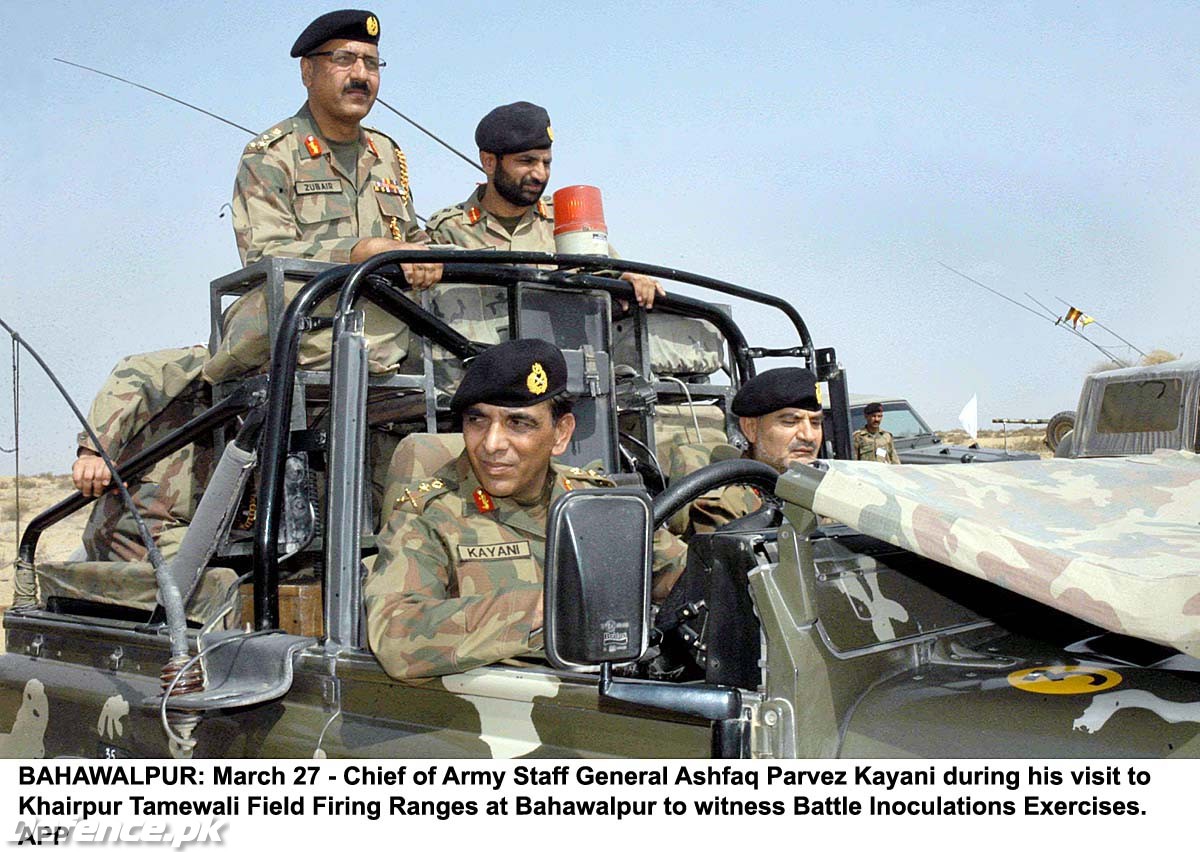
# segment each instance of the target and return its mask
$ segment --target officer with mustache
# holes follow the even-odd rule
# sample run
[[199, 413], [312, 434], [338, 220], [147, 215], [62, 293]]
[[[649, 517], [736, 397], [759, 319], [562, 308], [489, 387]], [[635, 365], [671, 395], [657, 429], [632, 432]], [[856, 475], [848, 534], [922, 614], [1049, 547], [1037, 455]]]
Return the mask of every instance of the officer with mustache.
[[[810, 464], [816, 460], [823, 441], [823, 410], [816, 377], [809, 369], [792, 367], [768, 370], [747, 381], [733, 398], [730, 411], [739, 418], [739, 427], [751, 446], [740, 457], [761, 461], [783, 474], [792, 464]], [[686, 540], [697, 533], [711, 531], [759, 509], [763, 503], [762, 495], [750, 486], [734, 485], [703, 495], [673, 518], [670, 528]], [[682, 476], [717, 461], [739, 457], [737, 449], [726, 444], [713, 448], [691, 445], [677, 447], [671, 457], [672, 478]]]

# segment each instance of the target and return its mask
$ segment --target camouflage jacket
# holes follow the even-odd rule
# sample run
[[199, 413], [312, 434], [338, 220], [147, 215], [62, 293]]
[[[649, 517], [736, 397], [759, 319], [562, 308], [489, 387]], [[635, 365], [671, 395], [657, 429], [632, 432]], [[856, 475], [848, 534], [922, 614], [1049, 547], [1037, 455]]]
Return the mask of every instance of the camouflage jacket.
[[243, 264], [249, 264], [265, 256], [294, 257], [345, 263], [358, 240], [368, 237], [390, 237], [409, 242], [425, 242], [428, 238], [419, 226], [413, 206], [404, 154], [392, 139], [376, 130], [363, 127], [357, 176], [342, 172], [306, 103], [296, 115], [277, 124], [246, 146], [238, 169], [232, 204], [235, 235]]
[[901, 463], [894, 446], [893, 436], [886, 430], [881, 429], [873, 433], [865, 428], [854, 431], [852, 436], [853, 458], [859, 461], [867, 461], [897, 464]]
[[[686, 541], [696, 534], [711, 532], [732, 521], [745, 516], [761, 508], [763, 501], [758, 491], [752, 487], [744, 485], [731, 485], [704, 494], [671, 518], [668, 529]], [[730, 445], [683, 444], [671, 448], [669, 466], [673, 481], [718, 461], [750, 457]]]
[[[390, 675], [402, 679], [451, 674], [524, 653], [541, 646], [543, 571], [548, 506], [569, 489], [612, 485], [603, 476], [554, 464], [543, 500], [528, 508], [508, 498], [493, 498], [482, 489], [464, 453], [433, 476], [404, 490], [378, 539], [379, 551], [364, 588], [370, 646]], [[687, 546], [662, 529], [654, 538], [655, 600], [664, 598], [684, 567]]]
[[[541, 200], [526, 211], [511, 233], [482, 206], [482, 184], [463, 202], [436, 212], [428, 221], [428, 230], [433, 244], [453, 244], [468, 249], [495, 249], [499, 250], [553, 252], [555, 248], [553, 232], [554, 224], [552, 201]], [[507, 338], [507, 289], [500, 287], [445, 282], [431, 289], [427, 304], [433, 313], [470, 339], [485, 343], [497, 343]], [[450, 390], [461, 378], [461, 369], [449, 361], [449, 354], [437, 346], [435, 350], [435, 382], [439, 388]]]
[[[116, 365], [92, 403], [87, 420], [115, 461], [123, 462], [182, 425], [208, 407], [208, 388], [198, 377], [208, 354], [207, 346], [200, 345], [127, 356]], [[212, 464], [211, 447], [204, 441], [183, 447], [128, 483], [134, 500], [165, 557], [173, 554], [193, 513]], [[119, 493], [109, 490], [95, 502], [83, 536], [89, 559], [127, 561], [144, 559], [147, 553], [131, 517], [127, 514]], [[85, 431], [78, 435], [79, 447], [96, 450]]]
[[438, 211], [428, 221], [428, 231], [434, 243], [455, 245], [469, 249], [483, 249], [494, 248], [500, 250], [553, 252], [555, 248], [553, 202], [545, 199], [527, 209], [511, 233], [491, 214], [482, 205], [484, 186], [479, 185], [465, 201]]

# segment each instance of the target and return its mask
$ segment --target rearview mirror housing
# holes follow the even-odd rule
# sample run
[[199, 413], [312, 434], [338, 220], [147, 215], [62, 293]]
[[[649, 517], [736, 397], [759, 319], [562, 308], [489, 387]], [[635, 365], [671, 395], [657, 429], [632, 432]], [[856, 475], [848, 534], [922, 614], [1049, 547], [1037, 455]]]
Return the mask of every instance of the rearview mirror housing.
[[544, 633], [546, 654], [555, 667], [579, 670], [597, 670], [602, 663], [623, 663], [639, 659], [648, 647], [652, 556], [652, 505], [644, 491], [633, 488], [606, 488], [572, 491], [559, 498], [550, 509], [547, 527], [544, 603]]

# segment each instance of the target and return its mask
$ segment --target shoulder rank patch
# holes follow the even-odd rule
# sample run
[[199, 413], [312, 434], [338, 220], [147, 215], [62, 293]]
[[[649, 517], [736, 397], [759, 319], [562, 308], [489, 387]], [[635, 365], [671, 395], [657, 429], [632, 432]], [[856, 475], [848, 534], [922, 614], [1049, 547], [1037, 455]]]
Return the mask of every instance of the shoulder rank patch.
[[277, 126], [270, 129], [259, 136], [248, 144], [245, 149], [244, 153], [260, 153], [265, 150], [289, 132], [290, 128], [285, 129], [283, 126]]
[[400, 496], [394, 501], [393, 510], [401, 510], [405, 509], [419, 513], [423, 511], [430, 500], [446, 491], [446, 484], [440, 479], [434, 478], [419, 482], [414, 486], [404, 488]]

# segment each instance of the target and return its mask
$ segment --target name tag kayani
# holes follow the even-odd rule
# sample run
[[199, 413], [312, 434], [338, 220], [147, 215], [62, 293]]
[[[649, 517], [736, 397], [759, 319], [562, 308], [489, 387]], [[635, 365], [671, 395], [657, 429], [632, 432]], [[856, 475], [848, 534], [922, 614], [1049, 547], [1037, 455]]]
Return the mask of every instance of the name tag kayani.
[[308, 181], [295, 183], [295, 191], [297, 195], [328, 193], [340, 193], [342, 189], [340, 178], [339, 180]]
[[531, 556], [530, 543], [527, 539], [522, 541], [475, 545], [457, 545], [459, 560], [464, 561], [484, 561], [521, 558], [527, 558]]

